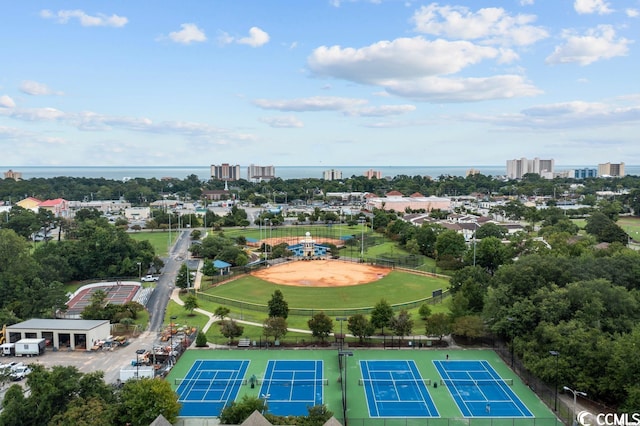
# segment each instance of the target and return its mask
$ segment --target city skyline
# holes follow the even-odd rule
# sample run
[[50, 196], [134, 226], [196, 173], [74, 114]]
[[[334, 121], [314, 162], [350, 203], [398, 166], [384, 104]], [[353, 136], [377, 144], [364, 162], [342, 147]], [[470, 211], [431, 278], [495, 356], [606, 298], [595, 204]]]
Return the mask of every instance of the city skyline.
[[0, 33], [8, 42], [2, 48], [3, 65], [0, 69], [0, 144], [3, 164], [22, 166], [114, 166], [136, 164], [142, 166], [228, 163], [320, 166], [327, 167], [379, 165], [497, 165], [516, 158], [554, 158], [557, 164], [584, 164], [615, 163], [640, 164], [640, 98], [634, 69], [638, 69], [637, 35], [640, 22], [640, 1], [571, 0], [566, 2], [498, 1], [479, 5], [474, 1], [419, 2], [411, 0], [317, 0], [306, 2], [193, 2], [185, 4], [118, 1], [97, 5], [71, 0], [54, 8], [42, 2], [12, 2], [5, 5]]

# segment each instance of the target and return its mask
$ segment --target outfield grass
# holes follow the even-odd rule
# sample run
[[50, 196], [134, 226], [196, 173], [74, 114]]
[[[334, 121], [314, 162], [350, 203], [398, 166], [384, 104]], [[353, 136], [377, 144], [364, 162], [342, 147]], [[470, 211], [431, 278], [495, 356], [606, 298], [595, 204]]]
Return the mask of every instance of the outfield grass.
[[616, 222], [632, 239], [636, 241], [640, 241], [640, 218], [634, 217], [622, 217]]
[[449, 284], [447, 279], [418, 275], [396, 271], [392, 271], [384, 277], [372, 283], [360, 285], [339, 287], [303, 287], [279, 285], [250, 276], [242, 277], [232, 282], [206, 290], [206, 293], [231, 299], [262, 305], [267, 304], [275, 290], [280, 290], [291, 308], [326, 309], [330, 308], [339, 309], [371, 307], [382, 299], [393, 305], [430, 297], [433, 290], [440, 289], [447, 289]]
[[169, 232], [161, 231], [143, 231], [127, 234], [133, 239], [139, 241], [149, 240], [154, 249], [156, 254], [160, 257], [167, 257], [169, 248], [175, 241], [180, 234], [181, 231], [171, 232], [171, 240], [169, 243]]

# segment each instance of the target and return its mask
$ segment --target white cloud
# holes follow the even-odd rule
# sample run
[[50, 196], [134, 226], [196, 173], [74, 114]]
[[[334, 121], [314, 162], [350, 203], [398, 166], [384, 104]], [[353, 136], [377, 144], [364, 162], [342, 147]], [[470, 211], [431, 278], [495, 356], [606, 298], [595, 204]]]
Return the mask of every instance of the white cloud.
[[382, 117], [399, 115], [415, 111], [416, 107], [413, 105], [404, 104], [406, 105], [387, 105], [372, 107], [367, 107], [357, 108], [352, 110], [346, 111], [346, 114], [352, 116], [375, 117]]
[[22, 82], [20, 86], [20, 90], [24, 93], [31, 95], [37, 96], [42, 95], [62, 95], [62, 92], [55, 91], [51, 89], [45, 84], [27, 80]]
[[534, 0], [520, 0], [520, 5], [523, 6], [533, 5], [535, 3]]
[[382, 41], [360, 49], [322, 46], [315, 49], [307, 61], [310, 70], [319, 75], [344, 79], [365, 84], [383, 84], [388, 79], [409, 79], [437, 75], [455, 73], [470, 65], [476, 64], [486, 59], [494, 59], [500, 55], [500, 50], [491, 47], [480, 46], [464, 41], [448, 41], [442, 40], [428, 41], [421, 37], [401, 38], [390, 41]]
[[499, 99], [507, 99], [517, 97], [534, 96], [543, 93], [533, 85], [525, 81], [523, 77], [515, 75], [501, 75], [483, 78], [447, 78], [431, 77], [410, 81], [400, 81], [388, 82], [385, 87], [391, 94], [417, 100], [431, 102], [457, 102], [480, 101]]
[[632, 123], [636, 124], [640, 123], [640, 103], [628, 106], [614, 103], [597, 102], [572, 101], [568, 102], [540, 105], [525, 109], [518, 113], [494, 117], [474, 117], [469, 119], [476, 121], [487, 121], [499, 125], [513, 127], [519, 127], [535, 129], [553, 129], [586, 128], [613, 126]]
[[302, 98], [287, 100], [279, 100], [257, 99], [253, 101], [253, 104], [260, 108], [273, 110], [302, 112], [307, 111], [342, 111], [355, 108], [367, 103], [367, 100], [349, 98], [333, 97], [311, 97], [309, 98]]
[[53, 19], [62, 24], [66, 24], [72, 19], [77, 19], [81, 26], [88, 27], [100, 26], [103, 27], [123, 27], [128, 23], [128, 19], [114, 14], [110, 16], [105, 15], [100, 13], [94, 16], [88, 15], [84, 11], [76, 9], [77, 10], [61, 10], [57, 12], [53, 12], [49, 10], [41, 10], [40, 15], [42, 18], [49, 19]]
[[574, 0], [574, 8], [578, 14], [591, 14], [596, 13], [601, 15], [611, 13], [613, 10], [609, 8], [610, 4], [603, 0]]
[[552, 54], [546, 58], [546, 63], [552, 64], [577, 63], [584, 66], [603, 59], [608, 59], [619, 56], [625, 56], [628, 52], [628, 45], [632, 42], [624, 38], [616, 38], [615, 30], [610, 25], [602, 25], [588, 30], [585, 35], [580, 36], [567, 31], [563, 35], [565, 42], [563, 45], [557, 46]]
[[282, 117], [266, 117], [261, 119], [261, 121], [267, 124], [272, 127], [277, 128], [300, 128], [304, 127], [304, 123], [294, 116], [284, 116]]
[[433, 3], [417, 10], [412, 18], [416, 31], [427, 34], [445, 37], [450, 39], [479, 40], [485, 43], [507, 45], [517, 45], [521, 46], [530, 45], [549, 36], [547, 32], [543, 27], [531, 25], [536, 20], [536, 16], [521, 14], [513, 16], [501, 8], [483, 8], [474, 12], [463, 6], [443, 6]]
[[0, 107], [3, 108], [13, 108], [16, 106], [15, 102], [12, 98], [7, 95], [3, 95], [1, 96], [0, 97]]
[[240, 44], [244, 44], [248, 45], [252, 47], [259, 47], [269, 42], [270, 38], [269, 34], [257, 27], [252, 27], [249, 31], [249, 37], [240, 38], [237, 42]]
[[169, 38], [173, 41], [177, 43], [184, 44], [189, 44], [193, 42], [203, 42], [207, 40], [207, 38], [203, 30], [200, 29], [196, 24], [190, 23], [181, 24], [181, 30], [169, 33]]
[[218, 38], [219, 43], [224, 44], [229, 44], [233, 43], [242, 44], [248, 45], [252, 47], [259, 47], [269, 42], [270, 38], [269, 34], [257, 27], [252, 27], [249, 31], [249, 36], [241, 38], [236, 38], [232, 36], [225, 32], [222, 32]]
[[629, 8], [625, 10], [625, 12], [628, 17], [635, 18], [639, 16], [640, 16], [640, 10], [631, 8]]

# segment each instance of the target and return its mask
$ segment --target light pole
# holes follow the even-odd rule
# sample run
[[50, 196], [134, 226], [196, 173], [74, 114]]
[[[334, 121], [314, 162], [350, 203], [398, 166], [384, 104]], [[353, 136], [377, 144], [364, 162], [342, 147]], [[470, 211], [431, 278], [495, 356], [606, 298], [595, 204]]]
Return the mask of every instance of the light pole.
[[473, 242], [473, 265], [475, 268], [476, 264], [476, 239], [477, 225], [477, 221], [474, 221], [474, 225]]
[[139, 272], [139, 280], [141, 280], [141, 262], [137, 262], [137, 264]]
[[173, 338], [172, 340], [173, 334], [173, 323], [176, 318], [177, 320], [177, 316], [170, 316], [170, 325], [169, 329], [170, 335], [170, 346], [169, 357], [169, 361], [172, 361], [173, 353]]
[[344, 341], [343, 326], [343, 322], [347, 320], [347, 318], [345, 317], [336, 317], [336, 321], [340, 321], [340, 338], [339, 351], [341, 352], [343, 349]]
[[573, 397], [572, 422], [573, 421], [575, 425], [576, 423], [576, 412], [577, 396], [579, 395], [583, 397], [587, 397], [587, 393], [575, 390], [572, 389], [564, 385], [563, 389], [572, 393]]
[[558, 351], [552, 350], [553, 351], [549, 351], [549, 354], [555, 357], [556, 361], [555, 382], [555, 387], [554, 406], [554, 411], [558, 412], [557, 411], [558, 391], [558, 359], [560, 354]]
[[139, 379], [139, 367], [140, 363], [139, 360], [139, 356], [145, 353], [147, 351], [144, 349], [139, 349], [137, 350], [136, 351], [136, 379]]
[[358, 220], [361, 224], [361, 259], [365, 258], [364, 257], [364, 226], [365, 220], [366, 219], [362, 218]]
[[347, 370], [346, 357], [350, 357], [354, 355], [352, 351], [339, 351], [339, 355], [343, 360], [344, 376], [342, 382], [343, 404], [343, 408], [344, 426], [348, 426], [347, 411]]
[[262, 414], [264, 414], [267, 409], [267, 407], [268, 399], [270, 398], [270, 394], [262, 394], [261, 396], [263, 399], [264, 400]]

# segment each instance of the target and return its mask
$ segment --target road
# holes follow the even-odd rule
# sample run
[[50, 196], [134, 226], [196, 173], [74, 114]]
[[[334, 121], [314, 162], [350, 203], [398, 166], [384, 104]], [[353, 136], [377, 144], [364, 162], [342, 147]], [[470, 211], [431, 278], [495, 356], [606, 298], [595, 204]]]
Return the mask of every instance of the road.
[[65, 365], [75, 366], [79, 371], [87, 373], [99, 370], [104, 371], [104, 378], [107, 383], [114, 383], [120, 378], [120, 369], [131, 365], [132, 361], [136, 360], [136, 349], [150, 349], [158, 342], [159, 334], [162, 330], [167, 305], [174, 287], [174, 283], [179, 269], [188, 256], [188, 250], [190, 243], [190, 230], [183, 230], [171, 249], [168, 257], [165, 261], [165, 267], [147, 304], [147, 308], [150, 314], [149, 327], [138, 337], [130, 340], [130, 344], [113, 350], [105, 350], [93, 352], [87, 351], [62, 351], [56, 352], [48, 351], [44, 356], [36, 358], [30, 358], [27, 363], [38, 363], [48, 367], [59, 365]]

